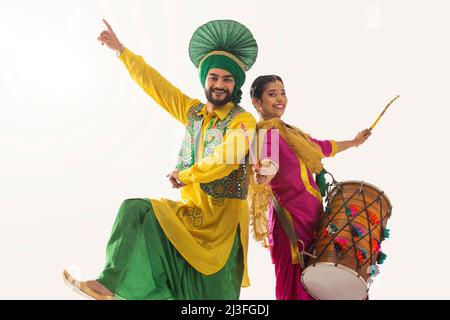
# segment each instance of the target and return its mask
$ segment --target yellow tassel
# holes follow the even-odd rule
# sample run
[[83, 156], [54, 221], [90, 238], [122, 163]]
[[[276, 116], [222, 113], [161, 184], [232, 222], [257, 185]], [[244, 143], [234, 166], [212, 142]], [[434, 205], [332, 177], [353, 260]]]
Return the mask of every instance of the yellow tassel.
[[249, 190], [248, 199], [250, 215], [250, 222], [252, 227], [252, 231], [253, 237], [256, 241], [260, 242], [265, 248], [269, 247], [268, 237], [269, 239], [268, 216], [267, 212], [272, 196], [272, 191], [268, 185], [263, 185], [257, 184], [254, 178], [253, 170], [248, 170], [251, 171], [250, 180], [250, 186]]

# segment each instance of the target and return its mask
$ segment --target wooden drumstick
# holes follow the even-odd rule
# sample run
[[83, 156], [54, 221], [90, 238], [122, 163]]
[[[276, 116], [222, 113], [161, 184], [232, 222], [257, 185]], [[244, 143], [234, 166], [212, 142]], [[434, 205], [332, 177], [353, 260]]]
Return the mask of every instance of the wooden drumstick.
[[373, 131], [372, 130], [376, 125], [388, 108], [393, 102], [399, 98], [399, 95], [398, 95], [390, 101], [378, 117], [372, 125], [369, 130], [369, 131]]

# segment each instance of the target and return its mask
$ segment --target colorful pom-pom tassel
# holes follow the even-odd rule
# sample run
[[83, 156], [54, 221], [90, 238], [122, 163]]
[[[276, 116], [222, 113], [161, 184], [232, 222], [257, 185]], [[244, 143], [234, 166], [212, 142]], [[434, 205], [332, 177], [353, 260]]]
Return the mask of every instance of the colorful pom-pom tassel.
[[367, 258], [367, 251], [362, 248], [358, 248], [356, 254], [357, 259], [359, 263], [363, 263]]
[[371, 277], [377, 276], [380, 273], [379, 268], [377, 265], [372, 265], [367, 268], [367, 273], [370, 274]]
[[386, 239], [388, 239], [390, 236], [390, 230], [386, 228], [385, 228], [383, 232], [383, 240]]
[[330, 214], [332, 211], [331, 207], [326, 207], [325, 212], [326, 214]]
[[380, 223], [380, 219], [379, 219], [378, 215], [377, 215], [374, 213], [369, 211], [369, 220], [372, 225], [378, 225]]
[[383, 264], [387, 256], [386, 254], [380, 251], [377, 257], [377, 263], [379, 264]]
[[322, 234], [325, 236], [330, 235], [334, 235], [338, 230], [337, 226], [331, 223], [330, 223], [327, 228], [328, 229], [323, 230]]
[[353, 224], [351, 228], [352, 234], [355, 237], [361, 237], [363, 236], [365, 232], [362, 226], [361, 225]]
[[352, 216], [352, 211], [347, 207], [345, 207], [345, 211], [347, 216], [350, 217]]
[[335, 238], [334, 247], [335, 245], [336, 251], [341, 252], [345, 250], [347, 242], [347, 239], [343, 238]]
[[316, 175], [316, 183], [319, 188], [320, 192], [322, 197], [325, 197], [327, 192], [327, 181], [326, 183], [325, 175], [326, 171], [323, 169], [320, 173]]
[[335, 234], [338, 230], [337, 226], [331, 223], [328, 226], [329, 233], [331, 234]]
[[374, 238], [372, 238], [372, 251], [373, 253], [377, 253], [379, 252], [381, 248], [380, 247], [380, 243]]
[[361, 212], [362, 208], [360, 206], [352, 204], [352, 205], [349, 206], [349, 208], [352, 214], [352, 216], [354, 216], [360, 212]]

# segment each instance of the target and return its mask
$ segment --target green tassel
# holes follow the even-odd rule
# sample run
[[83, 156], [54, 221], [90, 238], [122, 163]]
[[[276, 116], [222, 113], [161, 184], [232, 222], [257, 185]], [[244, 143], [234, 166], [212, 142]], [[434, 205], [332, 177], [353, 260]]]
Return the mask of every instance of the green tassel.
[[390, 230], [386, 228], [385, 230], [384, 228], [383, 236], [383, 240], [389, 238], [390, 236]]
[[352, 216], [352, 212], [346, 205], [345, 207], [345, 211], [347, 216], [350, 217]]
[[326, 172], [324, 168], [319, 174], [316, 174], [316, 183], [319, 188], [320, 192], [322, 197], [326, 197], [327, 185], [325, 177], [325, 174]]
[[379, 264], [383, 264], [387, 256], [385, 253], [381, 252], [379, 252], [377, 259], [377, 263]]

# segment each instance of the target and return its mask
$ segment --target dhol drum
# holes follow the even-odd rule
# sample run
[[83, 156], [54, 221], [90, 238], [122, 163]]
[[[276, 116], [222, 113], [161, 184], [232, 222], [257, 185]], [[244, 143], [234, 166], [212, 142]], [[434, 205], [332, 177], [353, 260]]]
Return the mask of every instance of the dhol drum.
[[380, 249], [381, 242], [389, 236], [389, 231], [386, 227], [387, 221], [391, 214], [392, 208], [390, 201], [383, 191], [368, 183], [360, 181], [345, 181], [334, 184], [326, 199], [327, 205], [319, 226], [313, 248], [314, 258], [309, 259], [301, 276], [302, 283], [306, 290], [314, 297], [321, 300], [366, 299], [372, 278], [378, 273], [378, 264], [382, 264], [386, 256]]

